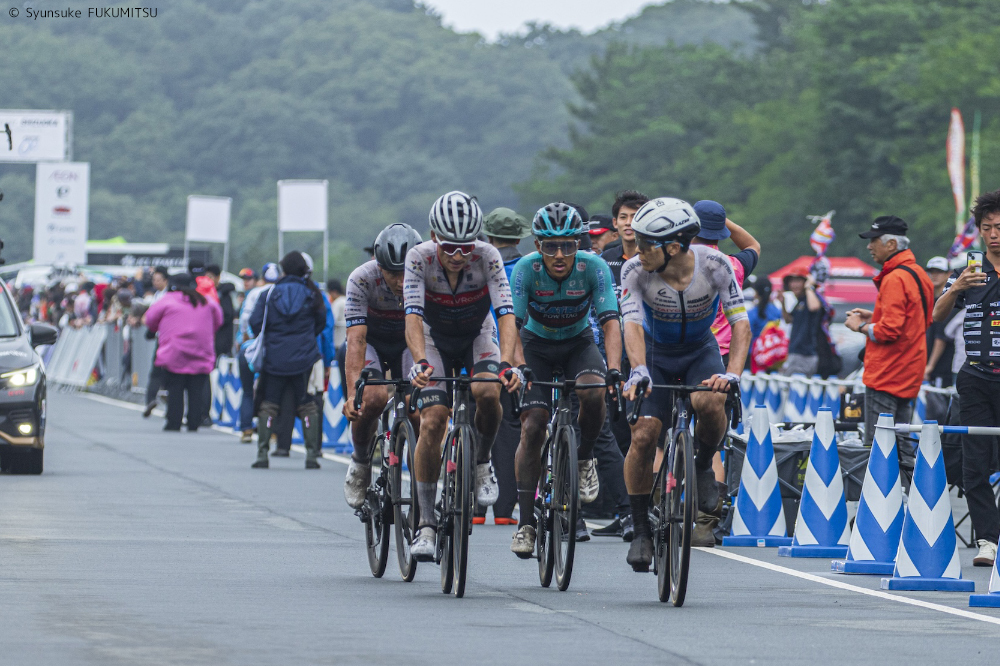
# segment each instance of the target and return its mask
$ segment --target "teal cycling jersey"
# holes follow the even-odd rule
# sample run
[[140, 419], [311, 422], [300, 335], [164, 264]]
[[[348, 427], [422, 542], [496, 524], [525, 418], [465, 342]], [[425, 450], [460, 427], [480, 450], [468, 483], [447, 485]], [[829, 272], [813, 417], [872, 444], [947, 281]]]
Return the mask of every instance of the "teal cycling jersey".
[[551, 340], [565, 340], [579, 335], [589, 328], [589, 316], [592, 304], [600, 325], [618, 316], [618, 306], [611, 272], [604, 260], [590, 253], [578, 252], [573, 259], [571, 272], [562, 280], [557, 280], [549, 275], [544, 266], [542, 254], [535, 252], [519, 259], [511, 274], [513, 309], [518, 324], [537, 336]]

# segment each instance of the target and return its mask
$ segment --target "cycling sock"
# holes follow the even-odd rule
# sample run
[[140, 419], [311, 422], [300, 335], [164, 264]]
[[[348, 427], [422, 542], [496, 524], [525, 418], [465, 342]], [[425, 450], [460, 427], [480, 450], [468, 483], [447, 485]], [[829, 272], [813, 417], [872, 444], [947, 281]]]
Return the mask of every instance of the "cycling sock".
[[517, 493], [519, 506], [519, 518], [518, 527], [526, 525], [537, 526], [537, 520], [534, 511], [535, 496], [536, 492], [534, 489], [525, 491], [519, 489]]
[[715, 445], [707, 445], [699, 439], [698, 442], [698, 451], [696, 455], [695, 466], [697, 471], [703, 471], [711, 466], [718, 447]]
[[419, 526], [437, 526], [437, 518], [434, 510], [437, 487], [437, 483], [423, 482], [416, 481], [416, 489], [419, 508]]
[[644, 493], [635, 495], [630, 494], [629, 498], [633, 519], [633, 524], [636, 535], [643, 534], [650, 535], [649, 514], [648, 515], [649, 504], [649, 495]]
[[581, 431], [580, 442], [578, 446], [578, 459], [581, 461], [594, 458], [594, 448], [597, 440], [597, 436], [590, 438], [584, 437]]

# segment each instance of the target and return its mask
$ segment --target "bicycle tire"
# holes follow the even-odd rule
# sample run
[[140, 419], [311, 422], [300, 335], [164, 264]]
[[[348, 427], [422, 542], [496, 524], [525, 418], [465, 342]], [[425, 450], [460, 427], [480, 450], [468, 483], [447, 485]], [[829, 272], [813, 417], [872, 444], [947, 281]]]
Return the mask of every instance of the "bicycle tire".
[[668, 574], [669, 578], [669, 600], [676, 607], [682, 606], [685, 600], [690, 559], [691, 539], [697, 501], [697, 494], [694, 476], [694, 456], [692, 435], [686, 429], [676, 432], [671, 470], [676, 483], [669, 494], [669, 517], [667, 541], [669, 556]]
[[454, 488], [457, 466], [454, 430], [446, 437], [442, 459], [442, 490], [438, 520], [437, 551], [441, 572], [441, 589], [444, 594], [450, 594], [453, 590], [454, 583], [453, 538], [452, 534], [455, 492]]
[[387, 564], [389, 542], [391, 501], [388, 490], [382, 450], [386, 440], [383, 433], [379, 433], [373, 439], [370, 456], [371, 466], [371, 481], [369, 485], [364, 509], [365, 521], [365, 537], [367, 554], [372, 575], [377, 578], [382, 578]]
[[571, 580], [575, 550], [577, 521], [579, 504], [579, 485], [575, 431], [570, 427], [562, 427], [557, 430], [553, 460], [552, 491], [551, 548], [554, 552], [554, 569], [557, 588], [561, 591], [567, 591]]
[[[410, 582], [414, 579], [418, 562], [410, 554], [410, 547], [419, 519], [419, 511], [413, 488], [413, 450], [416, 444], [416, 439], [411, 424], [406, 420], [397, 424], [392, 441], [393, 458], [390, 458], [390, 478], [395, 542], [401, 577], [404, 582]], [[406, 460], [410, 481], [404, 483], [402, 472], [402, 460]]]
[[551, 442], [547, 440], [543, 447], [541, 456], [542, 464], [539, 481], [535, 510], [536, 516], [536, 543], [538, 554], [539, 577], [541, 586], [547, 589], [551, 584], [554, 571], [554, 550], [548, 542], [551, 516], [550, 507], [550, 498], [552, 482], [551, 475], [552, 463], [550, 454], [552, 449]]
[[467, 581], [469, 541], [472, 529], [472, 521], [474, 506], [475, 478], [475, 464], [476, 436], [471, 427], [465, 426], [460, 429], [459, 444], [457, 448], [459, 476], [456, 480], [456, 498], [452, 534], [452, 543], [454, 551], [453, 560], [455, 571], [455, 582], [454, 591], [456, 598], [463, 598]]

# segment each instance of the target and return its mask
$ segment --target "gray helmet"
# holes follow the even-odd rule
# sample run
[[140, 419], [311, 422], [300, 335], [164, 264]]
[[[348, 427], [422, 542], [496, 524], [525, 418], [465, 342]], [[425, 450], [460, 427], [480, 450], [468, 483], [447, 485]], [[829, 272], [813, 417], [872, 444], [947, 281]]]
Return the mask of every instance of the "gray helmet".
[[405, 256], [409, 249], [422, 242], [422, 238], [419, 233], [407, 224], [395, 223], [388, 226], [380, 232], [375, 241], [373, 248], [376, 261], [381, 268], [391, 271], [403, 271], [405, 266]]

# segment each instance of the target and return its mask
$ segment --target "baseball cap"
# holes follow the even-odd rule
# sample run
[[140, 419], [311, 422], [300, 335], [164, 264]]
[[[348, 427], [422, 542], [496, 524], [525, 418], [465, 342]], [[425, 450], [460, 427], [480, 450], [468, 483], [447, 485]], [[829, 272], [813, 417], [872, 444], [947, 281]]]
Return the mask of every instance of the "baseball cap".
[[945, 257], [939, 256], [934, 256], [926, 264], [926, 270], [935, 270], [945, 272], [950, 271], [948, 261]]
[[590, 222], [589, 231], [590, 235], [596, 236], [607, 232], [615, 230], [611, 217], [607, 215], [598, 214], [591, 217]]
[[247, 267], [240, 270], [238, 276], [242, 279], [246, 280], [251, 279], [255, 279], [257, 276], [253, 269]]
[[693, 207], [701, 223], [701, 229], [696, 237], [707, 240], [721, 240], [730, 237], [731, 233], [726, 227], [726, 212], [724, 207], [717, 202], [710, 200], [704, 200], [696, 202]]
[[893, 215], [876, 217], [869, 231], [859, 234], [859, 238], [868, 239], [879, 237], [885, 234], [898, 235], [905, 235], [908, 230], [908, 225], [903, 219]]
[[490, 212], [483, 221], [483, 231], [487, 236], [506, 239], [521, 239], [531, 235], [531, 226], [528, 220], [511, 209], [503, 207], [498, 207]]

